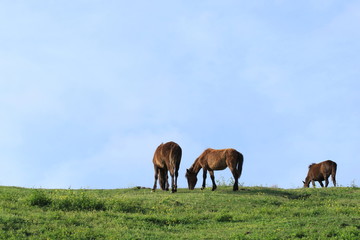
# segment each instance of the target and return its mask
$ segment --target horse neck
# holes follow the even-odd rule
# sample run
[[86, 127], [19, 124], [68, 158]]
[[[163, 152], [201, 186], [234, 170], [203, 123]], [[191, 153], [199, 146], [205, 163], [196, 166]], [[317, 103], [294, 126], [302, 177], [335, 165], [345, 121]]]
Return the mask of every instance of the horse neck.
[[196, 173], [197, 175], [198, 173], [202, 167], [201, 166], [199, 162], [199, 158], [198, 157], [190, 168], [189, 170], [191, 170], [191, 171]]

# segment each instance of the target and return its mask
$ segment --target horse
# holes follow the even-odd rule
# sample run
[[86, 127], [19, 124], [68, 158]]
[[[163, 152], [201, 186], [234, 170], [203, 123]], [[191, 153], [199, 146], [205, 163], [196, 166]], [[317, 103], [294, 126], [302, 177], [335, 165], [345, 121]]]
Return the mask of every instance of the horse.
[[209, 171], [212, 182], [212, 192], [217, 188], [216, 182], [215, 184], [214, 170], [223, 170], [228, 167], [232, 173], [235, 180], [233, 187], [233, 191], [238, 191], [238, 180], [241, 175], [242, 171], [243, 159], [243, 155], [236, 150], [231, 148], [218, 150], [214, 149], [208, 148], [197, 158], [190, 168], [186, 170], [186, 176], [188, 183], [188, 189], [193, 190], [197, 182], [197, 175], [201, 168], [203, 169], [203, 177], [202, 190], [205, 188], [207, 173]]
[[163, 143], [158, 146], [154, 154], [153, 161], [155, 173], [155, 181], [153, 186], [152, 191], [155, 191], [157, 186], [157, 181], [159, 177], [159, 184], [162, 190], [169, 191], [168, 174], [169, 170], [172, 180], [171, 186], [172, 188], [172, 193], [177, 192], [177, 183], [178, 173], [180, 165], [182, 154], [182, 150], [180, 146], [176, 143], [171, 141], [164, 144]]
[[336, 179], [335, 179], [337, 168], [337, 164], [334, 162], [330, 160], [326, 160], [317, 164], [313, 163], [314, 164], [309, 165], [309, 170], [307, 176], [303, 182], [305, 188], [308, 188], [310, 184], [311, 181], [314, 188], [315, 186], [315, 181], [317, 181], [320, 183], [321, 187], [324, 187], [322, 181], [325, 180], [325, 187], [327, 187], [329, 183], [328, 179], [331, 174], [333, 184], [336, 188]]

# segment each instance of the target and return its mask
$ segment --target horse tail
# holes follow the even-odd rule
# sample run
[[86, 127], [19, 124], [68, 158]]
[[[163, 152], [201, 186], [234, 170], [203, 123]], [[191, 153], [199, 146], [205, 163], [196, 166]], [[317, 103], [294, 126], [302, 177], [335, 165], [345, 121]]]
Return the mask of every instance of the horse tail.
[[243, 155], [239, 152], [238, 153], [238, 159], [237, 168], [239, 179], [242, 173], [242, 168], [244, 159]]
[[337, 169], [337, 165], [334, 161], [333, 163], [332, 166], [333, 164], [332, 172], [335, 176]]
[[332, 171], [331, 176], [332, 174], [332, 180], [334, 184], [335, 187], [336, 185], [336, 179], [337, 165], [334, 161], [332, 164]]
[[180, 163], [182, 155], [182, 150], [180, 146], [176, 144], [176, 145], [172, 147], [169, 158], [170, 162], [170, 165], [174, 172], [176, 172], [176, 170], [178, 170]]

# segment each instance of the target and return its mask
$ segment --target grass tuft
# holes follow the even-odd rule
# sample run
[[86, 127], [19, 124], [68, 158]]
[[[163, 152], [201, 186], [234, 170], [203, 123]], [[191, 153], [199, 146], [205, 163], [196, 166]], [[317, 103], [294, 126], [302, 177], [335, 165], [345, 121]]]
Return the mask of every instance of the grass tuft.
[[52, 204], [52, 200], [44, 191], [40, 190], [35, 190], [34, 192], [29, 199], [29, 202], [31, 206], [46, 207]]

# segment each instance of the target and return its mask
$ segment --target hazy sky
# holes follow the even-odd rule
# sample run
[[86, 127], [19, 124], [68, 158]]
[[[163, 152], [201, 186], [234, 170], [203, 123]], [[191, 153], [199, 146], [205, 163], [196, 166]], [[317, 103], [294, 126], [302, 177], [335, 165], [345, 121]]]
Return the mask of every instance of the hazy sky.
[[[0, 1], [0, 185], [52, 188], [122, 188], [137, 186], [151, 187], [153, 183], [152, 157], [157, 146], [163, 142], [174, 140], [184, 149], [180, 170], [179, 187], [186, 188], [185, 171], [206, 148], [234, 148], [243, 153], [245, 159], [240, 182], [247, 186], [277, 186], [285, 188], [301, 187], [310, 163], [331, 159], [338, 163], [337, 183], [344, 186], [360, 185], [360, 78], [360, 5], [358, 1], [313, 0], [305, 1], [120, 1], [80, 0], [57, 1], [53, 0]], [[228, 181], [232, 174], [227, 170], [215, 172], [216, 179]]]

